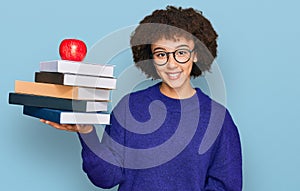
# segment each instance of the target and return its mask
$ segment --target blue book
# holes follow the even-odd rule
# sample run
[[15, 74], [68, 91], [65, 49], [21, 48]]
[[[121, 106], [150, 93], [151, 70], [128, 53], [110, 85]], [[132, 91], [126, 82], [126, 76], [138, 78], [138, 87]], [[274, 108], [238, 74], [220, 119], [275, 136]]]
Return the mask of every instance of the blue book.
[[27, 94], [13, 93], [9, 93], [9, 104], [25, 105], [30, 106], [40, 107], [53, 109], [60, 110], [74, 111], [79, 112], [92, 112], [103, 111], [107, 111], [108, 106], [108, 102], [104, 101], [98, 101], [82, 100], [78, 100], [59, 98], [54, 97], [42, 96]]
[[28, 106], [24, 105], [23, 110], [23, 114], [37, 118], [48, 120], [54, 122], [61, 124], [109, 124], [110, 122], [110, 114], [106, 113], [94, 113], [76, 112], [60, 110], [30, 106]]

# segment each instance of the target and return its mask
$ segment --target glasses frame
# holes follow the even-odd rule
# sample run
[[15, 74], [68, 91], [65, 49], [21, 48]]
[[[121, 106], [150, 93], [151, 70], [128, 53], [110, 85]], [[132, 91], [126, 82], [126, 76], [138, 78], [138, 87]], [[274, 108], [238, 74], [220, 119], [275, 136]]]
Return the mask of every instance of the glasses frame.
[[[151, 54], [153, 61], [154, 59], [154, 55], [155, 53], [159, 53], [161, 52], [166, 54], [167, 55], [167, 59], [165, 63], [161, 64], [159, 64], [154, 61], [154, 65], [155, 64], [159, 66], [163, 66], [166, 65], [169, 59], [169, 55], [172, 54], [175, 61], [179, 63], [180, 64], [184, 64], [186, 63], [191, 59], [192, 53], [193, 52], [195, 51], [195, 48], [191, 50], [187, 49], [178, 49], [172, 52], [160, 51], [155, 52]], [[177, 52], [181, 50], [184, 50], [189, 52], [190, 54], [188, 59], [186, 60], [188, 61], [181, 62], [176, 59], [175, 54]]]

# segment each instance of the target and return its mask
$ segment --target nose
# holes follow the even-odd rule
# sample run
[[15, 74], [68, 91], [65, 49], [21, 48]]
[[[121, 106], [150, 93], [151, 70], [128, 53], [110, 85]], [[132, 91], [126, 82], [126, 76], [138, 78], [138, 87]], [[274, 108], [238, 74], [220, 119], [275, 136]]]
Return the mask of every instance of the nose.
[[168, 68], [176, 68], [178, 65], [177, 61], [175, 59], [173, 54], [168, 54], [168, 59], [167, 64], [166, 64]]

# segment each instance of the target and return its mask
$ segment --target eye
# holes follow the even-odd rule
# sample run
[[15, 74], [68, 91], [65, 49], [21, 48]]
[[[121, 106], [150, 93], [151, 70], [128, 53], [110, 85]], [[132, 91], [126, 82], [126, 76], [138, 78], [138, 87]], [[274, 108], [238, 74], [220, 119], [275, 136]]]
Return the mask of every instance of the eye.
[[163, 59], [167, 56], [166, 52], [160, 51], [162, 52], [157, 52], [153, 53], [154, 57], [156, 58]]
[[178, 56], [185, 56], [189, 54], [189, 51], [185, 49], [180, 49], [175, 51], [177, 52], [175, 54]]

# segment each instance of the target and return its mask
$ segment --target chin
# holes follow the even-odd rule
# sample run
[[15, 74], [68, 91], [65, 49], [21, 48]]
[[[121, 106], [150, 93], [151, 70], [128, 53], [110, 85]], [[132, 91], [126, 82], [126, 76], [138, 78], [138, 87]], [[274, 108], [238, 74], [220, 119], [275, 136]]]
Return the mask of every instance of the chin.
[[178, 81], [173, 81], [175, 82], [165, 82], [170, 88], [175, 89], [179, 89], [183, 87], [183, 83]]

